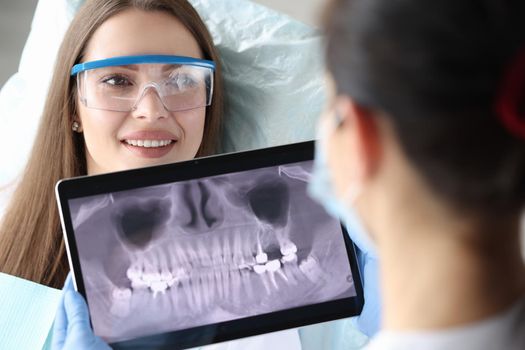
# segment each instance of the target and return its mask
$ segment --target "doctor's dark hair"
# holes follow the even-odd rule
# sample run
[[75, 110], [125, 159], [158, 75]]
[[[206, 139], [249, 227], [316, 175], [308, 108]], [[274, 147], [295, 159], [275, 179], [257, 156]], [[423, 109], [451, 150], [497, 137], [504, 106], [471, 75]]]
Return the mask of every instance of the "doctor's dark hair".
[[521, 77], [512, 77], [520, 82], [521, 91], [506, 91], [502, 82], [516, 64], [525, 67], [525, 55], [521, 54], [520, 62], [516, 61], [525, 48], [525, 0], [334, 0], [325, 13], [325, 27], [327, 38], [327, 65], [335, 80], [338, 94], [350, 96], [360, 105], [383, 112], [393, 125], [403, 150], [433, 191], [459, 209], [476, 215], [488, 213], [515, 213], [522, 209], [525, 199], [525, 136], [519, 137], [503, 121], [504, 117], [497, 112], [496, 106], [502, 94], [513, 95], [516, 110], [522, 116], [520, 124], [525, 125], [525, 71], [521, 68]]
[[171, 15], [182, 23], [192, 34], [199, 45], [204, 59], [214, 60], [216, 65], [212, 106], [207, 107], [203, 138], [197, 156], [209, 155], [218, 151], [221, 134], [223, 115], [223, 87], [219, 57], [211, 36], [201, 18], [187, 0], [87, 0], [76, 15], [69, 27], [59, 50], [46, 102], [34, 145], [24, 172], [0, 225], [0, 271], [54, 287], [61, 288], [69, 270], [54, 192], [55, 185], [58, 180], [87, 174], [83, 135], [72, 131], [72, 125], [76, 111], [76, 80], [70, 76], [70, 70], [73, 65], [80, 62], [89, 41], [96, 30], [109, 18], [128, 9], [136, 9], [144, 11], [160, 11]]

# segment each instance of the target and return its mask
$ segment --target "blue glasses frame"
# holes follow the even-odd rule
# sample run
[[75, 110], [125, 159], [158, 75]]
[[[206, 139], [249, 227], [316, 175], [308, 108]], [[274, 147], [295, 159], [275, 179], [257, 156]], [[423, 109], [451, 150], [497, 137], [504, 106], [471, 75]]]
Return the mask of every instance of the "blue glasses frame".
[[208, 68], [215, 71], [215, 64], [213, 61], [183, 56], [165, 55], [137, 55], [135, 56], [122, 56], [76, 64], [72, 67], [70, 76], [74, 76], [81, 72], [88, 70], [105, 67], [118, 66], [137, 64], [159, 63], [188, 65]]

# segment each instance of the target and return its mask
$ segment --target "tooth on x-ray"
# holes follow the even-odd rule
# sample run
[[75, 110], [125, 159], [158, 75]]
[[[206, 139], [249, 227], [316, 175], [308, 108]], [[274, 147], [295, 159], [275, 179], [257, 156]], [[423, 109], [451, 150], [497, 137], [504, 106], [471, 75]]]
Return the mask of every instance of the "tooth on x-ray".
[[328, 217], [322, 208], [308, 197], [305, 182], [310, 176], [311, 162], [300, 163], [144, 188], [74, 200], [71, 208], [83, 273], [91, 277], [85, 283], [94, 330], [108, 342], [156, 333], [176, 330], [237, 319], [355, 295], [354, 284], [341, 276], [351, 276], [339, 222]]

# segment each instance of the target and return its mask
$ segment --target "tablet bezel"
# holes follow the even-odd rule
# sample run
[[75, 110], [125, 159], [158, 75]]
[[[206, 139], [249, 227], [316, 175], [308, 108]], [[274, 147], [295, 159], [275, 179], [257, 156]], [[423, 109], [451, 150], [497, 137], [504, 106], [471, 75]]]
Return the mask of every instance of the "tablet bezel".
[[[175, 163], [99, 175], [78, 177], [59, 181], [56, 186], [56, 194], [68, 257], [75, 287], [87, 300], [76, 242], [68, 204], [69, 200], [77, 198], [171, 183], [236, 172], [313, 160], [314, 154], [314, 141], [300, 143], [242, 152], [224, 154]], [[271, 332], [354, 316], [361, 312], [364, 302], [362, 283], [354, 247], [343, 225], [341, 227], [357, 296], [294, 308], [280, 311], [181, 330], [147, 336], [111, 344], [114, 349], [132, 349], [153, 346], [158, 349], [181, 349], [226, 341]]]

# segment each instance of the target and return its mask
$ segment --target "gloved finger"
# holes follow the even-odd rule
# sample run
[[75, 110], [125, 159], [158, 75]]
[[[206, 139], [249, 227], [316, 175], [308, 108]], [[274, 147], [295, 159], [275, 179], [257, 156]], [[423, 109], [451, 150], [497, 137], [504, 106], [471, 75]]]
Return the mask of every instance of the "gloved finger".
[[52, 349], [58, 350], [63, 349], [67, 334], [68, 321], [64, 304], [64, 298], [65, 294], [64, 290], [70, 286], [72, 287], [71, 273], [70, 275], [69, 273], [64, 284], [63, 291], [59, 303], [53, 326], [52, 345]]
[[63, 290], [74, 290], [74, 287], [71, 273], [68, 273], [68, 274], [64, 283]]
[[68, 323], [67, 328], [69, 332], [80, 331], [82, 332], [86, 329], [90, 329], [89, 317], [87, 305], [82, 296], [78, 292], [71, 290], [66, 290], [64, 300], [64, 305], [67, 317]]
[[66, 313], [64, 306], [64, 292], [61, 296], [58, 308], [53, 325], [52, 346], [52, 350], [59, 350], [63, 348], [64, 344], [67, 334], [67, 327], [68, 325]]

